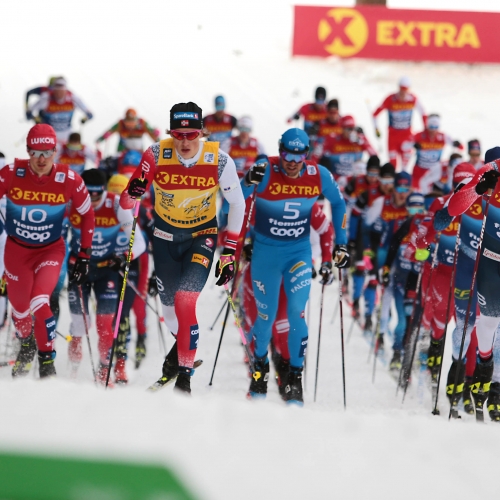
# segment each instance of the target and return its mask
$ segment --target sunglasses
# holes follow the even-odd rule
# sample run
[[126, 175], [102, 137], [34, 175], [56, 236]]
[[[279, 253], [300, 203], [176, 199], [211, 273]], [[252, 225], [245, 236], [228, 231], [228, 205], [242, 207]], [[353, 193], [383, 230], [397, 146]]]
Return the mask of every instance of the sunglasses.
[[394, 184], [394, 179], [392, 178], [381, 178], [380, 181], [380, 183], [385, 185]]
[[295, 162], [297, 163], [302, 162], [306, 159], [307, 155], [307, 153], [299, 154], [293, 154], [286, 151], [282, 151], [281, 150], [280, 155], [282, 159], [288, 162]]
[[40, 156], [43, 156], [44, 158], [48, 158], [53, 155], [55, 151], [54, 149], [48, 150], [34, 150], [28, 149], [28, 153], [31, 157], [40, 158]]
[[175, 130], [170, 130], [170, 135], [174, 138], [178, 140], [183, 140], [185, 139], [189, 141], [192, 141], [199, 137], [200, 131], [198, 130], [190, 132], [182, 132]]

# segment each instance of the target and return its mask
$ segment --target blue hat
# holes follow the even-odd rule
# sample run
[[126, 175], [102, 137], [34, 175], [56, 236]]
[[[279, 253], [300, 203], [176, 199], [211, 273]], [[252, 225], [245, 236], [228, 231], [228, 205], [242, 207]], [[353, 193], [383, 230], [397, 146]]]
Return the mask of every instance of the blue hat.
[[301, 129], [297, 128], [293, 128], [286, 131], [281, 137], [279, 144], [281, 149], [291, 153], [301, 154], [306, 153], [309, 149], [309, 138], [307, 134]]
[[489, 163], [496, 160], [500, 159], [500, 147], [497, 146], [490, 149], [486, 151], [485, 156], [485, 163]]
[[217, 111], [223, 111], [225, 108], [225, 100], [223, 96], [221, 95], [215, 97], [215, 107]]
[[415, 192], [409, 195], [406, 201], [406, 206], [409, 207], [417, 207], [424, 206], [425, 204], [425, 199], [424, 197], [421, 193]]
[[401, 186], [401, 187], [405, 186], [410, 187], [411, 185], [411, 175], [407, 172], [400, 172], [396, 174], [395, 179], [395, 185], [396, 187]]

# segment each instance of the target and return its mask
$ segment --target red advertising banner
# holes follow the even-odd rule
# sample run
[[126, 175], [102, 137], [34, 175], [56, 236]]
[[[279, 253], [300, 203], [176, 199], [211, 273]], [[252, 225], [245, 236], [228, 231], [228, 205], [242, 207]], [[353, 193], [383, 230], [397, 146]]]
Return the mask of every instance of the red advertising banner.
[[295, 6], [293, 49], [293, 55], [328, 57], [333, 55], [346, 58], [353, 57], [380, 59], [425, 61], [480, 62], [500, 62], [500, 37], [497, 30], [500, 23], [500, 13], [437, 11], [392, 9], [376, 6], [367, 6], [358, 8]]

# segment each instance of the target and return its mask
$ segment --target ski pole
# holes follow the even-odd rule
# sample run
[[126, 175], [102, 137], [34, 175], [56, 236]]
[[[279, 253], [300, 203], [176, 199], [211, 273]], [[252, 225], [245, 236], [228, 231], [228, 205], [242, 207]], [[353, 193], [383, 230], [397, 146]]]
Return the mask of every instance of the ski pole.
[[369, 349], [369, 356], [368, 361], [370, 361], [372, 350], [374, 355], [374, 360], [372, 374], [372, 383], [375, 383], [376, 365], [377, 359], [380, 346], [379, 343], [382, 336], [380, 332], [382, 309], [383, 300], [385, 291], [385, 287], [382, 287], [379, 306], [377, 312], [377, 317], [376, 328], [375, 332], [373, 336], [374, 341], [373, 342], [373, 349]]
[[[133, 220], [129, 244], [129, 247], [126, 260], [123, 280], [117, 314], [115, 320], [115, 325], [113, 337], [113, 341], [110, 356], [105, 387], [108, 387], [110, 375], [112, 367], [113, 359], [119, 327], [127, 282], [131, 259], [133, 246], [135, 238], [135, 233], [137, 224], [140, 205], [140, 197], [138, 201], [136, 198], [133, 210]], [[144, 172], [142, 177], [144, 180]]]
[[[163, 348], [165, 357], [167, 353], [163, 331], [161, 327], [161, 323], [164, 322], [164, 317], [159, 315], [158, 309], [152, 306], [147, 299], [147, 296], [143, 296], [132, 281], [127, 280], [126, 285], [129, 286], [140, 299], [145, 302], [146, 306], [150, 308], [154, 312], [158, 319], [159, 327], [159, 332], [160, 342]], [[118, 272], [123, 279], [125, 274], [121, 271]]]
[[55, 329], [55, 333], [62, 338], [63, 338], [68, 342], [70, 342], [71, 341], [73, 337], [70, 335], [65, 335], [56, 330]]
[[97, 385], [97, 380], [94, 362], [91, 347], [87, 318], [84, 301], [82, 288], [80, 284], [77, 288], [78, 288], [79, 295], [81, 307], [83, 315], [83, 319], [88, 346], [91, 363], [92, 370], [95, 384]]
[[[158, 329], [159, 341], [162, 347], [164, 354], [165, 358], [166, 357], [168, 352], [166, 343], [162, 326], [162, 324], [165, 324], [164, 316], [159, 314], [158, 302], [157, 301], [155, 297], [155, 308], [153, 309], [157, 317]], [[162, 308], [161, 299], [160, 301], [160, 308]]]
[[233, 301], [227, 284], [224, 284], [224, 288], [226, 293], [228, 302], [230, 305], [235, 319], [236, 325], [240, 335], [245, 351], [249, 361], [249, 365], [251, 370], [252, 376], [256, 381], [261, 377], [261, 373], [255, 371], [255, 367], [253, 362], [252, 357], [245, 334], [242, 329], [240, 321], [238, 317], [235, 305]]
[[441, 356], [441, 362], [439, 367], [437, 385], [434, 407], [432, 414], [439, 415], [438, 404], [439, 390], [441, 378], [442, 370], [442, 360], [444, 353], [447, 331], [448, 327], [448, 323], [450, 319], [451, 305], [452, 294], [454, 290], [455, 284], [456, 267], [459, 249], [459, 244], [460, 240], [459, 237], [461, 221], [458, 224], [454, 253], [454, 259], [449, 292], [448, 299], [444, 331], [443, 336], [443, 344], [439, 355]]
[[346, 410], [346, 387], [345, 364], [344, 334], [343, 313], [343, 306], [342, 299], [343, 301], [342, 288], [342, 272], [340, 267], [339, 270], [339, 302], [340, 322], [341, 344], [342, 367], [343, 387], [343, 394], [344, 410]]
[[230, 305], [231, 304], [227, 303], [226, 311], [223, 324], [222, 327], [219, 341], [214, 362], [214, 364], [209, 384], [209, 386], [212, 386], [213, 379], [216, 366], [220, 350], [223, 337], [229, 314]]
[[490, 197], [492, 193], [492, 189], [489, 189], [486, 194], [487, 198], [479, 237], [477, 253], [474, 265], [470, 291], [466, 313], [465, 318], [463, 331], [457, 363], [457, 369], [455, 375], [451, 398], [452, 403], [450, 406], [449, 419], [451, 419], [453, 412], [453, 403], [456, 393], [456, 387], [458, 382], [458, 378], [461, 366], [465, 341], [469, 320], [469, 318], [476, 279], [479, 262], [481, 254], [486, 221], [490, 203]]
[[224, 301], [215, 319], [211, 326], [209, 328], [210, 331], [213, 331], [214, 327], [223, 311], [225, 306], [227, 302], [227, 298], [226, 301]]
[[316, 366], [315, 379], [314, 396], [314, 402], [316, 402], [317, 387], [318, 379], [319, 362], [320, 354], [320, 346], [322, 327], [323, 306], [325, 285], [322, 285], [321, 297], [320, 302], [320, 315], [319, 320], [318, 343], [317, 351]]
[[[441, 233], [439, 233], [433, 254], [432, 262], [429, 277], [421, 305], [421, 310], [419, 316], [418, 327], [413, 340], [410, 336], [409, 343], [411, 347], [411, 355], [409, 363], [405, 370], [403, 384], [404, 382], [402, 403], [404, 403], [405, 398], [408, 386], [417, 345], [419, 337], [428, 294], [432, 282], [432, 278], [434, 271], [437, 266], [437, 253], [439, 246]], [[405, 363], [403, 363], [402, 370], [405, 368]]]

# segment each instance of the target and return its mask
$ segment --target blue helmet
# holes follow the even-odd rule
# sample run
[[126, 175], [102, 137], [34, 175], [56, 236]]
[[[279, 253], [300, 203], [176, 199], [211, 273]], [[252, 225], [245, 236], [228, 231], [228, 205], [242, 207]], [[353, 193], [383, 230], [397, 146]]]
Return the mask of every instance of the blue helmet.
[[142, 157], [142, 153], [140, 151], [132, 150], [128, 150], [123, 156], [121, 159], [121, 165], [124, 166], [138, 166], [140, 163]]
[[[290, 153], [290, 157], [296, 157], [294, 161], [300, 161], [304, 159], [304, 155], [309, 151], [309, 136], [301, 129], [297, 128], [293, 128], [286, 131], [281, 137], [279, 144], [280, 152]], [[293, 161], [294, 158], [287, 159], [287, 161]]]

